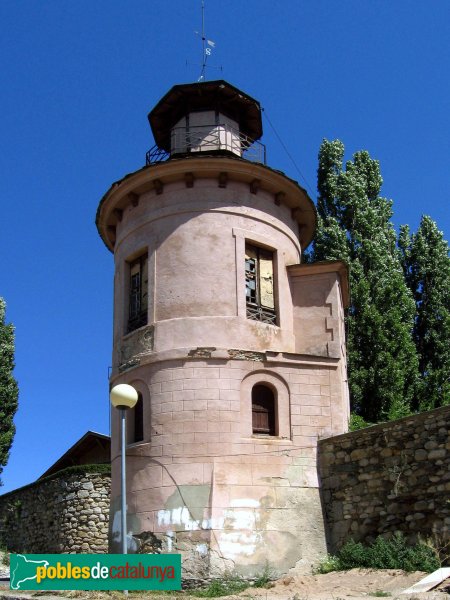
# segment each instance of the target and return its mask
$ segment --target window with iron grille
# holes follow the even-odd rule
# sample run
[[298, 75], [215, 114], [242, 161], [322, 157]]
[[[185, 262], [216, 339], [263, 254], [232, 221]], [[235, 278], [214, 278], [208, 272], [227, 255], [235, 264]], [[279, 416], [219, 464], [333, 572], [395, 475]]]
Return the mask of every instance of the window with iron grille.
[[146, 254], [133, 261], [129, 266], [130, 270], [129, 295], [129, 312], [127, 332], [130, 332], [146, 324], [147, 324], [148, 294], [148, 258]]
[[273, 390], [266, 385], [258, 384], [253, 386], [252, 391], [252, 422], [253, 434], [262, 434], [274, 436], [276, 435], [275, 411], [275, 399]]
[[245, 253], [246, 306], [248, 318], [276, 325], [277, 318], [275, 309], [274, 284], [274, 253], [266, 249], [248, 244], [246, 244]]

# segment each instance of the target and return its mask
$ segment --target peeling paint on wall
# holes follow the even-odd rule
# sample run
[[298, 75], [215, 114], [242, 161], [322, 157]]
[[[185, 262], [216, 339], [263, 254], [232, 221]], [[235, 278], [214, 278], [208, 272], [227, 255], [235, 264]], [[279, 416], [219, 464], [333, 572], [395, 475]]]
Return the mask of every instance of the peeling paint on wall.
[[255, 553], [256, 545], [262, 541], [259, 533], [226, 532], [222, 532], [218, 543], [221, 552], [228, 558], [235, 558], [240, 555], [251, 556]]
[[197, 347], [197, 348], [189, 351], [188, 355], [189, 357], [204, 358], [209, 358], [211, 357], [211, 353], [217, 349], [214, 347]]
[[255, 527], [257, 519], [255, 511], [253, 510], [238, 509], [230, 510], [226, 509], [228, 510], [224, 510], [225, 523], [224, 524], [224, 529], [248, 529], [253, 530]]
[[230, 358], [238, 360], [244, 360], [262, 362], [266, 360], [266, 356], [265, 353], [251, 351], [247, 351], [236, 349], [229, 349], [228, 352]]
[[232, 506], [230, 507], [237, 507], [241, 508], [246, 507], [259, 508], [260, 504], [261, 503], [257, 500], [253, 499], [236, 499], [231, 501], [230, 505]]
[[206, 556], [208, 553], [209, 548], [207, 544], [203, 543], [204, 544], [197, 544], [196, 547], [196, 551], [202, 556]]

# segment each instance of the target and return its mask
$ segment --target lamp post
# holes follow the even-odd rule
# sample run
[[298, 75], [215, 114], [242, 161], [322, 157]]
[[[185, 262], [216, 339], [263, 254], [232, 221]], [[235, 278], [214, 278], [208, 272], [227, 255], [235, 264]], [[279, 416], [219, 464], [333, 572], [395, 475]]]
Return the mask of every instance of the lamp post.
[[120, 411], [121, 429], [121, 524], [122, 546], [122, 553], [127, 555], [127, 534], [126, 511], [126, 419], [125, 414], [127, 409], [132, 408], [136, 405], [138, 398], [138, 393], [132, 386], [125, 384], [118, 384], [111, 389], [110, 396], [111, 404]]

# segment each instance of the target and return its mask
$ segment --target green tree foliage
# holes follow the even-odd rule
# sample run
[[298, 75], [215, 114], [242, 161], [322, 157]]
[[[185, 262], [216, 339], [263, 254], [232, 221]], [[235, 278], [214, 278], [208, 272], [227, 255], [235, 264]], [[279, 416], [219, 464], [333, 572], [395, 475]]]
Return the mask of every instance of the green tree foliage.
[[408, 226], [403, 226], [400, 231], [399, 244], [406, 281], [413, 294], [416, 305], [416, 316], [413, 335], [419, 357], [420, 380], [414, 409], [426, 410], [450, 404], [450, 263], [448, 243], [444, 239], [435, 222], [428, 216], [423, 216], [417, 233], [411, 235]]
[[18, 388], [17, 383], [13, 376], [14, 362], [14, 327], [10, 324], [5, 324], [5, 315], [6, 305], [3, 299], [0, 297], [0, 475], [7, 462], [15, 431], [13, 420], [18, 404]]
[[390, 220], [392, 215], [392, 203], [379, 195], [382, 183], [378, 161], [373, 160], [365, 150], [357, 153], [343, 166], [344, 147], [341, 142], [324, 140], [319, 151], [318, 184], [318, 224], [316, 236], [309, 260], [315, 261], [339, 259], [345, 260], [349, 267], [351, 302], [347, 317], [349, 382], [352, 410], [366, 421], [375, 422], [397, 418], [409, 414], [418, 372], [416, 351], [411, 335], [414, 319], [414, 301], [405, 281], [396, 244], [396, 233]]

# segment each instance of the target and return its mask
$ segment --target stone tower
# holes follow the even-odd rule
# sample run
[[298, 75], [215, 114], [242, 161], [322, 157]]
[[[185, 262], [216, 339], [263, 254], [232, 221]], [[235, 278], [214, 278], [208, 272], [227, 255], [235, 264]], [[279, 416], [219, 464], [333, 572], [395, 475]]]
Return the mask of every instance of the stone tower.
[[[317, 437], [346, 432], [349, 413], [343, 311], [347, 301], [347, 271], [341, 262], [301, 264], [302, 250], [310, 243], [315, 231], [315, 209], [306, 192], [296, 182], [265, 164], [265, 147], [256, 141], [262, 136], [260, 103], [223, 80], [174, 86], [150, 112], [149, 119], [156, 145], [147, 155], [147, 165], [115, 182], [100, 201], [96, 221], [100, 235], [115, 259], [113, 367], [110, 384], [129, 383], [139, 391], [139, 402], [128, 418], [128, 518], [130, 551], [182, 552], [184, 578], [212, 577], [227, 569], [251, 577], [269, 564], [273, 572], [305, 571], [326, 549], [316, 465]], [[118, 418], [112, 411], [112, 459], [111, 550], [117, 552], [120, 533], [119, 444]]]

